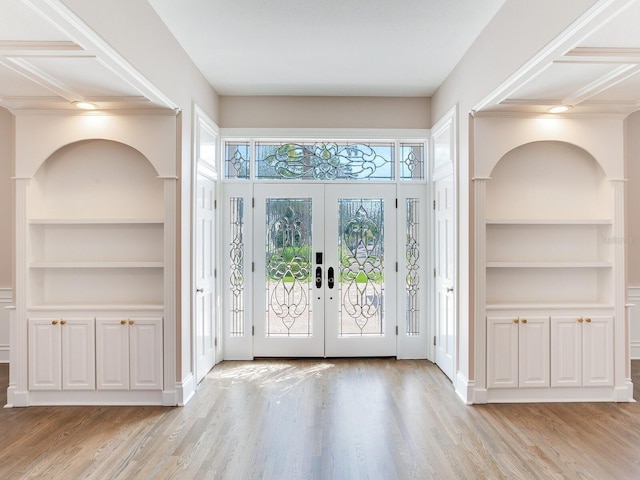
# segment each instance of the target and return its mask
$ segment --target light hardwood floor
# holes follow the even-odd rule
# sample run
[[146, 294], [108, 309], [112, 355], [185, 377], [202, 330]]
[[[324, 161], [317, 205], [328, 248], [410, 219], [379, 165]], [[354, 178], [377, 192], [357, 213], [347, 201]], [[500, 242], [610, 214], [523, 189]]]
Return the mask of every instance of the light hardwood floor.
[[[195, 397], [183, 408], [143, 407], [36, 407], [0, 410], [0, 478], [87, 479], [337, 479], [538, 479], [640, 479], [640, 403], [616, 404], [579, 403], [463, 406], [448, 381], [435, 365], [425, 361], [398, 361], [387, 359], [353, 360], [274, 360], [224, 363], [214, 368], [202, 383]], [[0, 366], [0, 403], [6, 403], [7, 365]], [[634, 380], [640, 385], [640, 362], [633, 362]]]

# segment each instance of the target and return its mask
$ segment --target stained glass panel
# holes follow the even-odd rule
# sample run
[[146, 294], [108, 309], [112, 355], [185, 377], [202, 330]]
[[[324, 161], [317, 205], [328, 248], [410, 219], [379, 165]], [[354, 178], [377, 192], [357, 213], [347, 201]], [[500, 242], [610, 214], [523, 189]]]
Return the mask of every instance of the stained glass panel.
[[225, 142], [225, 178], [230, 179], [250, 179], [250, 142]]
[[384, 200], [380, 199], [338, 199], [339, 239], [338, 243], [340, 268], [339, 283], [340, 302], [339, 313], [339, 336], [379, 336], [384, 335]]
[[256, 145], [256, 176], [260, 179], [298, 179], [323, 181], [342, 180], [394, 180], [394, 143], [333, 143], [329, 142], [305, 143], [258, 143]]
[[244, 216], [244, 198], [232, 197], [230, 200], [230, 230], [231, 234], [230, 251], [230, 268], [229, 287], [231, 291], [231, 313], [230, 336], [244, 336], [244, 314], [245, 310], [244, 305], [245, 297], [244, 292], [245, 288], [244, 277], [244, 251], [245, 249], [243, 236]]
[[297, 199], [267, 198], [266, 203], [266, 243], [265, 247], [266, 261], [265, 277], [266, 293], [266, 336], [312, 336], [312, 312], [311, 308], [312, 280], [312, 202], [311, 198]]
[[419, 258], [420, 254], [419, 233], [419, 199], [413, 198], [406, 199], [406, 245], [405, 249], [406, 259], [406, 279], [405, 283], [406, 295], [406, 335], [420, 335], [419, 308]]
[[424, 144], [420, 143], [400, 143], [400, 157], [399, 161], [400, 169], [400, 180], [422, 180], [425, 178], [424, 157]]

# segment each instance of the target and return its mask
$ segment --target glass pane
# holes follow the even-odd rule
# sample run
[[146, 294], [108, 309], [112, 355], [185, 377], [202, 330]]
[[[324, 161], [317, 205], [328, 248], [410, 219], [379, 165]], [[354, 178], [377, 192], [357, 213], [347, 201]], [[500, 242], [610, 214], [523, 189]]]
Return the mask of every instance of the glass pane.
[[419, 310], [419, 259], [420, 252], [419, 235], [419, 199], [411, 198], [406, 200], [406, 276], [406, 335], [420, 335]]
[[403, 180], [421, 180], [425, 178], [424, 169], [424, 144], [420, 143], [400, 143], [400, 178]]
[[230, 275], [229, 282], [231, 293], [231, 313], [230, 336], [244, 336], [244, 242], [243, 237], [244, 215], [244, 198], [234, 197], [230, 199], [230, 230], [231, 234], [230, 253]]
[[394, 143], [355, 144], [321, 143], [256, 143], [256, 150], [257, 178], [264, 179], [298, 179], [328, 181], [333, 180], [394, 180]]
[[312, 336], [312, 313], [311, 309], [312, 281], [312, 199], [266, 199], [266, 269], [265, 274], [266, 296], [266, 336]]
[[384, 203], [383, 199], [338, 199], [339, 228], [338, 257], [340, 262], [339, 289], [340, 296], [339, 317], [339, 336], [384, 335], [384, 329]]
[[250, 142], [225, 142], [225, 177], [228, 179], [250, 179]]

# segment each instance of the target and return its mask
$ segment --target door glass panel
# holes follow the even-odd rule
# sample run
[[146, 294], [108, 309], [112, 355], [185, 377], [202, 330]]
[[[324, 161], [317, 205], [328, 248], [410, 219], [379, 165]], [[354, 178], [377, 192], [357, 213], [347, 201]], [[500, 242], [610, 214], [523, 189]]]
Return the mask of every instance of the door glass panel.
[[405, 248], [406, 262], [406, 277], [405, 281], [406, 297], [406, 335], [420, 335], [419, 302], [419, 259], [420, 255], [419, 232], [419, 199], [415, 198], [410, 198], [406, 200], [406, 244]]
[[310, 198], [295, 199], [267, 198], [266, 203], [265, 283], [266, 287], [266, 336], [299, 336], [308, 337], [312, 336], [312, 311], [311, 307], [312, 283], [312, 202]]
[[230, 269], [229, 284], [231, 292], [231, 322], [229, 326], [230, 336], [244, 336], [244, 293], [245, 285], [243, 271], [244, 273], [244, 252], [245, 248], [243, 235], [244, 219], [244, 199], [241, 197], [232, 197], [230, 200], [230, 222], [231, 242], [229, 246], [230, 264]]
[[294, 180], [299, 179], [324, 181], [341, 180], [394, 180], [394, 144], [389, 142], [381, 143], [327, 143], [323, 142], [313, 143], [272, 143], [256, 142], [256, 178], [265, 179]]
[[339, 313], [339, 336], [379, 336], [384, 335], [384, 199], [338, 199], [338, 227], [339, 291], [340, 298]]

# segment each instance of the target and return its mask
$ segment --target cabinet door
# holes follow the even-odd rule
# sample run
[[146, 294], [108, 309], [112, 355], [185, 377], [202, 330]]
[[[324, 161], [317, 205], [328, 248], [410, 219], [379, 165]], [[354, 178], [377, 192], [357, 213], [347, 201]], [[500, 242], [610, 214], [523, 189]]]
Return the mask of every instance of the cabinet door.
[[56, 318], [28, 319], [29, 377], [29, 390], [61, 390], [62, 386], [61, 355], [61, 335], [60, 320]]
[[583, 376], [582, 375], [583, 386], [613, 386], [613, 316], [585, 316], [582, 328]]
[[582, 385], [582, 317], [578, 315], [571, 316], [560, 316], [551, 318], [551, 387], [573, 387]]
[[62, 389], [67, 390], [95, 390], [95, 324], [93, 318], [77, 318], [75, 319], [62, 319], [60, 323], [62, 351]]
[[96, 364], [97, 386], [98, 390], [122, 390], [129, 389], [129, 328], [127, 319], [121, 318], [96, 318]]
[[162, 352], [163, 346], [162, 318], [132, 318], [129, 322], [130, 346], [130, 388], [136, 390], [161, 390], [163, 386], [163, 356]]
[[550, 360], [549, 351], [549, 317], [543, 316], [529, 316], [525, 317], [520, 317], [519, 328], [519, 387], [549, 387], [550, 382], [549, 377]]
[[487, 317], [487, 388], [518, 388], [518, 321], [517, 317]]

